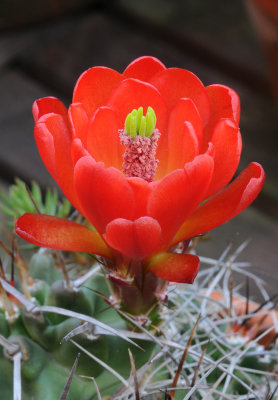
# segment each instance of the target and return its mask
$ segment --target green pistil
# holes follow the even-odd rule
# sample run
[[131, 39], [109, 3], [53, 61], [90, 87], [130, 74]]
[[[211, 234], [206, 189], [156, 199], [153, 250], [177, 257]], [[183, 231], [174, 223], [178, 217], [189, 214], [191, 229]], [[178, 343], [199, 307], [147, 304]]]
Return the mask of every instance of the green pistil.
[[134, 139], [139, 136], [151, 137], [155, 128], [156, 122], [156, 116], [154, 111], [152, 107], [148, 107], [147, 111], [146, 116], [143, 116], [143, 107], [139, 107], [137, 111], [135, 108], [132, 112], [127, 115], [125, 122], [125, 129], [126, 135], [130, 136]]

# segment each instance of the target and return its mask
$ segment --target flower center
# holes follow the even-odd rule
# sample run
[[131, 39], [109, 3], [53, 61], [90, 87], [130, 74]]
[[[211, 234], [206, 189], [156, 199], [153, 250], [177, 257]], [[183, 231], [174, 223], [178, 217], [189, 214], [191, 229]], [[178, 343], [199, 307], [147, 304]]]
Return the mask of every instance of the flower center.
[[152, 181], [156, 172], [158, 160], [155, 157], [156, 154], [157, 142], [160, 136], [159, 130], [155, 129], [156, 117], [154, 110], [149, 106], [145, 117], [143, 114], [143, 107], [141, 107], [137, 110], [135, 109], [127, 115], [125, 122], [125, 129], [119, 131], [121, 143], [125, 145], [126, 149], [123, 158], [123, 171], [127, 177], [139, 177], [149, 182]]

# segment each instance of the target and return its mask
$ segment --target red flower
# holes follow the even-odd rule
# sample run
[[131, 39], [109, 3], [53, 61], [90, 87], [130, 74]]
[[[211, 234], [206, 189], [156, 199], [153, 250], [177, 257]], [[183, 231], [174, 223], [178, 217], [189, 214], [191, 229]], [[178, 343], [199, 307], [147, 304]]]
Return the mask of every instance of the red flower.
[[[241, 150], [241, 136], [238, 128], [240, 109], [239, 98], [233, 90], [221, 85], [204, 86], [196, 76], [187, 70], [175, 68], [166, 69], [160, 61], [151, 57], [142, 57], [132, 62], [122, 74], [106, 67], [94, 67], [84, 72], [78, 80], [73, 93], [73, 102], [68, 111], [58, 99], [50, 97], [37, 100], [33, 107], [35, 122], [35, 137], [41, 157], [49, 171], [71, 203], [93, 224], [95, 231], [74, 222], [45, 215], [25, 214], [17, 222], [16, 232], [29, 242], [45, 247], [94, 253], [111, 260], [117, 271], [124, 272], [133, 263], [165, 280], [180, 282], [193, 282], [199, 266], [199, 260], [195, 255], [168, 253], [178, 243], [210, 230], [234, 217], [249, 205], [259, 193], [264, 183], [264, 171], [258, 163], [252, 163], [228, 186], [238, 166]], [[125, 118], [132, 110], [142, 106], [145, 112], [150, 105], [157, 116], [157, 128], [160, 133], [156, 155], [159, 160], [154, 180], [149, 182], [139, 177], [128, 177], [124, 174], [122, 165], [124, 148], [120, 141], [119, 130], [124, 129]]]
[[[234, 321], [230, 328], [233, 332], [237, 332], [238, 334], [251, 340], [255, 340], [259, 336], [270, 328], [273, 327], [265, 336], [258, 340], [258, 344], [260, 344], [267, 348], [274, 344], [276, 340], [278, 332], [276, 325], [276, 321], [278, 320], [278, 311], [270, 308], [264, 308], [261, 304], [251, 301], [247, 301], [244, 297], [237, 296], [233, 298], [233, 312], [238, 316], [243, 316], [247, 314], [251, 315], [245, 319], [239, 319], [239, 321]], [[223, 302], [224, 298], [224, 294], [219, 291], [215, 291], [209, 294], [211, 298], [219, 302]], [[221, 310], [220, 315], [224, 316], [227, 310]]]

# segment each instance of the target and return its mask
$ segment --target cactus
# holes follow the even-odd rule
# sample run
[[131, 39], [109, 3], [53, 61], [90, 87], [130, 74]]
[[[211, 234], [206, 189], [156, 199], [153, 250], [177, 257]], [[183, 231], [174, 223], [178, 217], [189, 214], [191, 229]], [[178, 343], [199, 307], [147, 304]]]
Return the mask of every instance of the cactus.
[[[215, 399], [274, 399], [275, 385], [275, 367], [277, 363], [277, 350], [275, 346], [275, 327], [256, 332], [250, 322], [256, 309], [246, 306], [247, 316], [243, 313], [237, 314], [234, 304], [236, 298], [248, 305], [249, 300], [239, 295], [236, 288], [232, 289], [232, 275], [234, 270], [255, 282], [265, 299], [265, 307], [260, 310], [260, 322], [266, 313], [273, 313], [274, 322], [277, 314], [270, 308], [275, 304], [268, 297], [260, 279], [248, 271], [246, 263], [238, 262], [237, 258], [244, 246], [233, 252], [229, 245], [218, 261], [201, 257], [203, 267], [193, 285], [170, 285], [163, 290], [149, 313], [132, 314], [128, 308], [115, 301], [114, 289], [107, 277], [101, 260], [81, 253], [58, 252], [54, 250], [39, 248], [35, 250], [27, 263], [21, 254], [19, 246], [14, 242], [11, 250], [5, 247], [16, 267], [16, 274], [10, 274], [8, 266], [0, 267], [0, 344], [2, 348], [0, 359], [0, 399], [33, 399], [40, 400], [67, 399], [91, 400], [107, 395], [119, 400], [146, 397], [152, 399], [171, 397], [177, 399], [201, 399], [207, 397]], [[271, 332], [272, 340], [263, 345], [263, 339]]]
[[[78, 351], [75, 345], [70, 341], [61, 342], [70, 331], [84, 327], [82, 334], [75, 339], [77, 344], [83, 347], [94, 356], [106, 363], [116, 367], [127, 377], [129, 373], [129, 359], [126, 344], [116, 336], [112, 336], [96, 332], [92, 324], [82, 322], [82, 317], [78, 319], [64, 314], [66, 311], [96, 318], [101, 328], [107, 326], [111, 332], [116, 334], [119, 328], [126, 328], [125, 323], [113, 308], [109, 307], [105, 300], [96, 294], [95, 290], [100, 291], [104, 297], [108, 297], [108, 292], [102, 275], [95, 266], [97, 272], [86, 281], [86, 286], [80, 287], [70, 279], [70, 285], [63, 279], [62, 275], [56, 268], [54, 257], [49, 251], [40, 250], [32, 256], [29, 265], [29, 272], [33, 282], [24, 289], [29, 293], [29, 298], [25, 298], [26, 303], [22, 305], [12, 293], [8, 300], [13, 311], [8, 315], [8, 310], [2, 308], [1, 313], [0, 335], [2, 339], [7, 339], [10, 344], [16, 345], [21, 354], [22, 399], [54, 399], [59, 397], [74, 361]], [[71, 384], [69, 395], [71, 399], [92, 399], [95, 393], [95, 388], [87, 379], [78, 377], [80, 375], [99, 377], [106, 376], [103, 372], [103, 367], [97, 362], [82, 354], [79, 360], [75, 376]], [[1, 388], [5, 388], [6, 398], [12, 398], [12, 373], [7, 379], [6, 375], [1, 375]], [[12, 354], [8, 351], [4, 351], [1, 359], [2, 367], [5, 371], [12, 370]], [[137, 365], [141, 365], [147, 354], [128, 343], [137, 359]], [[109, 389], [114, 390], [120, 385], [118, 381], [107, 384], [107, 377], [104, 384], [103, 390]], [[151, 351], [154, 344], [147, 342], [145, 347]], [[40, 306], [48, 307], [48, 312], [40, 312]], [[50, 311], [54, 307], [54, 313]], [[21, 284], [17, 282], [16, 286]]]

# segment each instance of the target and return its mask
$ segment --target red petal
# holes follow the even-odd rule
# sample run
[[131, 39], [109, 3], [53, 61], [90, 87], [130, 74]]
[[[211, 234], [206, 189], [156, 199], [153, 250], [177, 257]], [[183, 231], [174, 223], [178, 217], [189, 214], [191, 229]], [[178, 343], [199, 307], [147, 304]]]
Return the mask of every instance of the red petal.
[[145, 114], [150, 105], [155, 111], [157, 119], [157, 127], [161, 133], [165, 130], [165, 126], [167, 115], [165, 102], [162, 99], [160, 94], [156, 88], [149, 84], [135, 79], [125, 79], [120, 84], [113, 92], [108, 101], [107, 105], [116, 111], [119, 118], [119, 124], [120, 128], [124, 128], [124, 123], [127, 116], [133, 109], [138, 109], [141, 105], [143, 108]]
[[183, 69], [171, 68], [157, 74], [151, 79], [150, 83], [156, 87], [160, 92], [163, 98], [167, 103], [170, 108], [172, 108], [180, 98], [191, 98], [198, 110], [202, 119], [204, 126], [208, 122], [210, 114], [210, 108], [209, 99], [204, 86], [200, 80], [192, 73]]
[[236, 124], [231, 119], [220, 119], [215, 127], [213, 135], [211, 140], [214, 147], [214, 170], [212, 179], [206, 198], [212, 196], [228, 184], [236, 172], [240, 159], [242, 147], [242, 141], [240, 132]]
[[161, 229], [157, 221], [149, 217], [142, 217], [134, 221], [130, 221], [125, 219], [116, 219], [108, 224], [106, 229], [105, 238], [109, 246], [133, 259], [142, 259], [154, 253], [159, 247], [161, 240]]
[[103, 240], [99, 234], [84, 226], [65, 219], [52, 216], [26, 213], [16, 221], [16, 230], [17, 234], [27, 241], [38, 246], [63, 250], [87, 252], [97, 254], [106, 257], [111, 258], [111, 253]]
[[44, 123], [36, 123], [34, 130], [34, 135], [39, 152], [41, 158], [47, 169], [52, 176], [58, 184], [58, 176], [56, 168], [55, 152], [53, 136], [51, 134]]
[[148, 56], [144, 56], [139, 58], [138, 58], [128, 65], [123, 74], [124, 79], [125, 78], [133, 78], [141, 80], [147, 82], [157, 73], [161, 71], [166, 69], [166, 68], [162, 62], [156, 58]]
[[150, 194], [152, 190], [152, 186], [146, 181], [143, 179], [135, 177], [128, 177], [127, 180], [133, 191], [135, 198], [136, 209], [135, 213], [135, 217], [136, 219], [141, 217], [147, 215], [147, 204]]
[[198, 142], [200, 143], [202, 139], [202, 124], [200, 116], [193, 102], [189, 99], [180, 99], [174, 107], [170, 115], [168, 126], [168, 164], [167, 173], [178, 168], [183, 168], [184, 164], [190, 161], [198, 154], [199, 148]]
[[183, 283], [193, 283], [194, 280], [198, 272], [200, 262], [198, 257], [194, 255], [186, 254], [160, 253], [151, 259], [148, 265], [148, 270], [152, 271], [156, 276], [165, 280], [174, 282]]
[[46, 97], [36, 100], [33, 104], [32, 111], [35, 122], [37, 122], [40, 117], [46, 114], [52, 113], [59, 114], [65, 116], [67, 115], [67, 110], [63, 103], [58, 99], [54, 97]]
[[191, 162], [185, 165], [184, 170], [176, 170], [164, 177], [154, 188], [150, 196], [148, 206], [148, 214], [157, 220], [162, 228], [163, 236], [163, 242], [164, 246], [168, 247], [169, 243], [176, 232], [184, 221], [193, 211], [199, 204], [203, 196], [206, 191], [211, 179], [213, 168], [213, 161], [211, 157], [207, 155], [202, 155], [197, 157]]
[[[190, 161], [197, 155], [199, 148], [198, 140], [201, 144], [202, 136], [202, 122], [199, 113], [191, 99], [180, 99], [175, 105], [170, 114], [168, 125], [168, 143], [163, 143], [159, 148], [157, 154], [159, 160], [163, 159], [168, 161], [166, 168], [166, 163], [159, 162], [156, 177], [156, 179], [160, 179], [165, 175], [175, 169], [183, 167], [185, 163]], [[185, 121], [189, 121], [190, 124], [185, 125]]]
[[119, 133], [119, 128], [115, 113], [111, 108], [105, 107], [98, 108], [89, 124], [87, 142], [87, 148], [89, 152], [94, 158], [95, 160], [104, 162], [105, 167], [115, 166], [116, 168], [121, 169], [122, 167], [122, 155], [124, 150], [124, 146], [120, 144]]
[[[115, 110], [119, 119], [119, 125], [123, 130], [126, 116], [134, 109], [138, 109], [142, 105], [145, 114], [150, 105], [155, 111], [157, 119], [157, 123], [156, 128], [160, 131], [161, 135], [158, 141], [157, 156], [159, 160], [159, 170], [162, 171], [162, 177], [166, 169], [167, 163], [167, 144], [166, 125], [168, 114], [165, 103], [157, 89], [147, 83], [133, 79], [126, 79], [118, 86], [112, 94], [108, 102], [108, 106]], [[156, 179], [159, 178], [157, 174]]]
[[191, 123], [185, 122], [182, 130], [173, 131], [169, 131], [169, 149], [167, 173], [179, 168], [183, 168], [186, 163], [191, 161], [195, 158], [198, 153], [199, 148], [198, 141], [196, 136], [195, 131]]
[[75, 104], [71, 104], [68, 113], [68, 115], [72, 130], [73, 133], [73, 137], [78, 138], [82, 141], [83, 145], [85, 146], [87, 145], [87, 141], [88, 121], [89, 123], [88, 117], [86, 111], [84, 107], [81, 103], [73, 103]]
[[238, 177], [238, 178], [228, 186], [232, 186], [234, 183], [233, 191], [239, 190], [240, 184], [243, 188], [244, 183], [244, 179], [247, 181], [249, 175], [251, 179], [247, 183], [243, 191], [242, 196], [239, 203], [233, 213], [232, 218], [239, 214], [253, 202], [260, 192], [264, 184], [265, 180], [265, 173], [262, 167], [259, 163], [253, 162], [248, 165], [248, 166]]
[[236, 92], [232, 89], [226, 86], [218, 84], [214, 84], [207, 87], [206, 88], [209, 98], [211, 106], [211, 118], [215, 118], [216, 120], [220, 118], [233, 118], [236, 123], [239, 124], [240, 116], [240, 101], [239, 97]]
[[[47, 134], [48, 131], [52, 135], [55, 151], [55, 160], [57, 175], [57, 182], [64, 194], [75, 207], [79, 209], [79, 204], [73, 185], [73, 164], [71, 156], [71, 135], [64, 117], [57, 114], [48, 114], [40, 118], [39, 124], [40, 128]], [[48, 151], [47, 148], [41, 148], [40, 151]], [[47, 158], [47, 154], [44, 154], [42, 159]]]
[[74, 165], [76, 164], [79, 159], [86, 156], [90, 156], [90, 155], [86, 149], [84, 147], [80, 139], [79, 140], [78, 138], [73, 140], [72, 145], [71, 151], [72, 155], [72, 160]]
[[97, 163], [90, 157], [82, 157], [77, 163], [75, 167], [74, 175], [76, 191], [86, 216], [96, 229], [102, 233], [104, 233], [108, 223], [117, 218], [133, 219], [135, 208], [136, 206], [133, 192], [124, 175], [119, 171], [113, 167], [105, 168], [102, 163]]
[[213, 159], [215, 155], [215, 151], [214, 146], [210, 141], [207, 146], [207, 148], [205, 152], [203, 153], [206, 154], [212, 157]]
[[256, 163], [250, 163], [249, 165], [229, 186], [206, 202], [195, 211], [182, 226], [179, 230], [172, 243], [172, 246], [178, 242], [208, 231], [226, 222], [237, 215], [252, 203], [259, 193], [263, 186], [265, 178], [265, 175], [262, 167]]
[[122, 75], [115, 71], [109, 68], [103, 67], [93, 67], [84, 72], [79, 78], [75, 86], [73, 96], [73, 103], [82, 103], [84, 106], [89, 117], [90, 118], [93, 114], [97, 108], [105, 104], [113, 88], [117, 86], [122, 79]]
[[230, 88], [226, 86], [218, 84], [209, 86], [205, 88], [208, 94], [211, 108], [211, 114], [209, 123], [205, 130], [205, 143], [210, 142], [211, 138], [215, 125], [218, 120], [222, 118], [229, 118], [234, 120], [238, 126], [239, 122], [240, 116], [240, 100], [236, 92]]
[[198, 110], [192, 100], [187, 98], [183, 98], [178, 100], [171, 112], [169, 120], [168, 130], [172, 129], [174, 131], [182, 130], [184, 122], [190, 122], [194, 128], [199, 143], [201, 146], [202, 140], [203, 130], [202, 125], [202, 121]]

